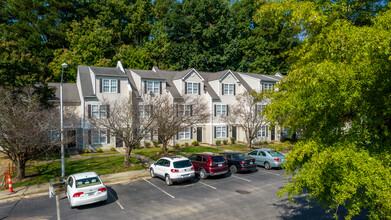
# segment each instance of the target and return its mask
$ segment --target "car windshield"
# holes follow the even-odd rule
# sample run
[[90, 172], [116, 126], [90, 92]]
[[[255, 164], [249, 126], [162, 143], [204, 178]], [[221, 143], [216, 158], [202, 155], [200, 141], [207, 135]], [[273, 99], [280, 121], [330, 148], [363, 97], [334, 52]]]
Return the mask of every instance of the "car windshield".
[[214, 156], [216, 157], [211, 157], [212, 162], [214, 163], [218, 163], [225, 162], [225, 158], [222, 156]]
[[238, 153], [236, 154], [235, 154], [238, 160], [239, 159], [243, 159], [247, 157], [248, 157], [248, 155], [243, 153]]
[[91, 178], [80, 179], [76, 180], [76, 188], [80, 188], [90, 186], [97, 185], [101, 184], [100, 180], [96, 177], [89, 177]]
[[282, 154], [276, 151], [270, 151], [270, 153], [269, 151], [270, 155], [274, 157], [278, 157], [283, 156]]
[[184, 161], [179, 161], [172, 163], [174, 164], [174, 168], [178, 168], [191, 167], [192, 165], [190, 161], [188, 160], [182, 160]]

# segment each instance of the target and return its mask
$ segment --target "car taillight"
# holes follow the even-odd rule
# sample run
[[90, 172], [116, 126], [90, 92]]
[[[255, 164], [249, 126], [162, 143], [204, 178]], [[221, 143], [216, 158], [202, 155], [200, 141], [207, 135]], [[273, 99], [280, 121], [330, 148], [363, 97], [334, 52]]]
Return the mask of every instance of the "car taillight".
[[83, 192], [79, 192], [77, 193], [76, 193], [72, 196], [75, 197], [79, 197], [84, 194]]
[[97, 190], [101, 192], [106, 192], [107, 191], [106, 187], [104, 187]]
[[243, 165], [243, 164], [247, 163], [244, 161], [240, 161], [239, 163]]
[[171, 169], [171, 172], [174, 173], [179, 172], [179, 170], [177, 169]]
[[209, 162], [208, 160], [207, 166], [212, 166], [212, 161], [210, 157], [209, 158]]
[[191, 170], [194, 170], [194, 167], [192, 165]]
[[278, 158], [274, 158], [275, 161], [280, 161], [280, 159]]

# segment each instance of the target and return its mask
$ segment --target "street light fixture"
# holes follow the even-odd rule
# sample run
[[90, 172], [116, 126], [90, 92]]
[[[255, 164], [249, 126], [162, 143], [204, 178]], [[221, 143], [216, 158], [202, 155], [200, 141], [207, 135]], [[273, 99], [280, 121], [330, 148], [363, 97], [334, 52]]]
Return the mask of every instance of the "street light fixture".
[[64, 177], [65, 175], [65, 166], [64, 149], [64, 137], [63, 130], [64, 132], [63, 119], [63, 76], [64, 68], [66, 68], [69, 66], [65, 63], [64, 63], [60, 66], [62, 66], [62, 70], [60, 88], [60, 97], [61, 121], [61, 169], [62, 167], [61, 176]]

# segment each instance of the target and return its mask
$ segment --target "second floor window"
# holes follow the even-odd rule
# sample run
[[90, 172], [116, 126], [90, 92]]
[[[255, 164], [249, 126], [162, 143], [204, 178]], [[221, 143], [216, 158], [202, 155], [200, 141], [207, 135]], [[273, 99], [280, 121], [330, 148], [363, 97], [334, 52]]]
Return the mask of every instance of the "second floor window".
[[199, 83], [187, 82], [186, 81], [186, 86], [185, 90], [186, 94], [199, 94], [199, 88], [200, 84]]
[[110, 79], [103, 79], [103, 93], [117, 93], [117, 86], [118, 80]]
[[223, 95], [235, 95], [235, 84], [223, 84]]
[[265, 109], [267, 105], [264, 105], [258, 104], [256, 107], [257, 110], [256, 111], [258, 114], [264, 112], [264, 108]]
[[109, 105], [88, 105], [89, 110], [88, 114], [90, 119], [91, 118], [107, 118], [108, 116], [109, 109]]
[[184, 104], [182, 105], [178, 105], [178, 109], [177, 116], [191, 116], [192, 114], [192, 105], [188, 105]]
[[261, 84], [262, 88], [262, 91], [269, 90], [273, 90], [274, 84], [275, 83], [263, 83]]
[[215, 105], [215, 116], [227, 116], [228, 114], [228, 105]]
[[161, 83], [158, 81], [146, 81], [146, 93], [151, 92], [155, 94], [159, 94], [160, 92], [160, 87]]
[[139, 107], [139, 117], [149, 117], [151, 115], [152, 107], [151, 105], [146, 105], [140, 104]]

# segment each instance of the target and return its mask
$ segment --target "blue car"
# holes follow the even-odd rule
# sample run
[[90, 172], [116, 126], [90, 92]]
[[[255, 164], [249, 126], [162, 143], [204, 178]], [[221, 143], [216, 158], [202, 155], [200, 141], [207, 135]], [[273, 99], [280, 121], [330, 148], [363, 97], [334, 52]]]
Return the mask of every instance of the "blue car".
[[266, 168], [265, 169], [278, 168], [282, 166], [286, 161], [286, 159], [284, 155], [275, 150], [269, 149], [258, 149], [252, 151], [248, 153], [248, 155], [255, 158], [256, 160], [256, 164], [260, 166], [264, 166]]

